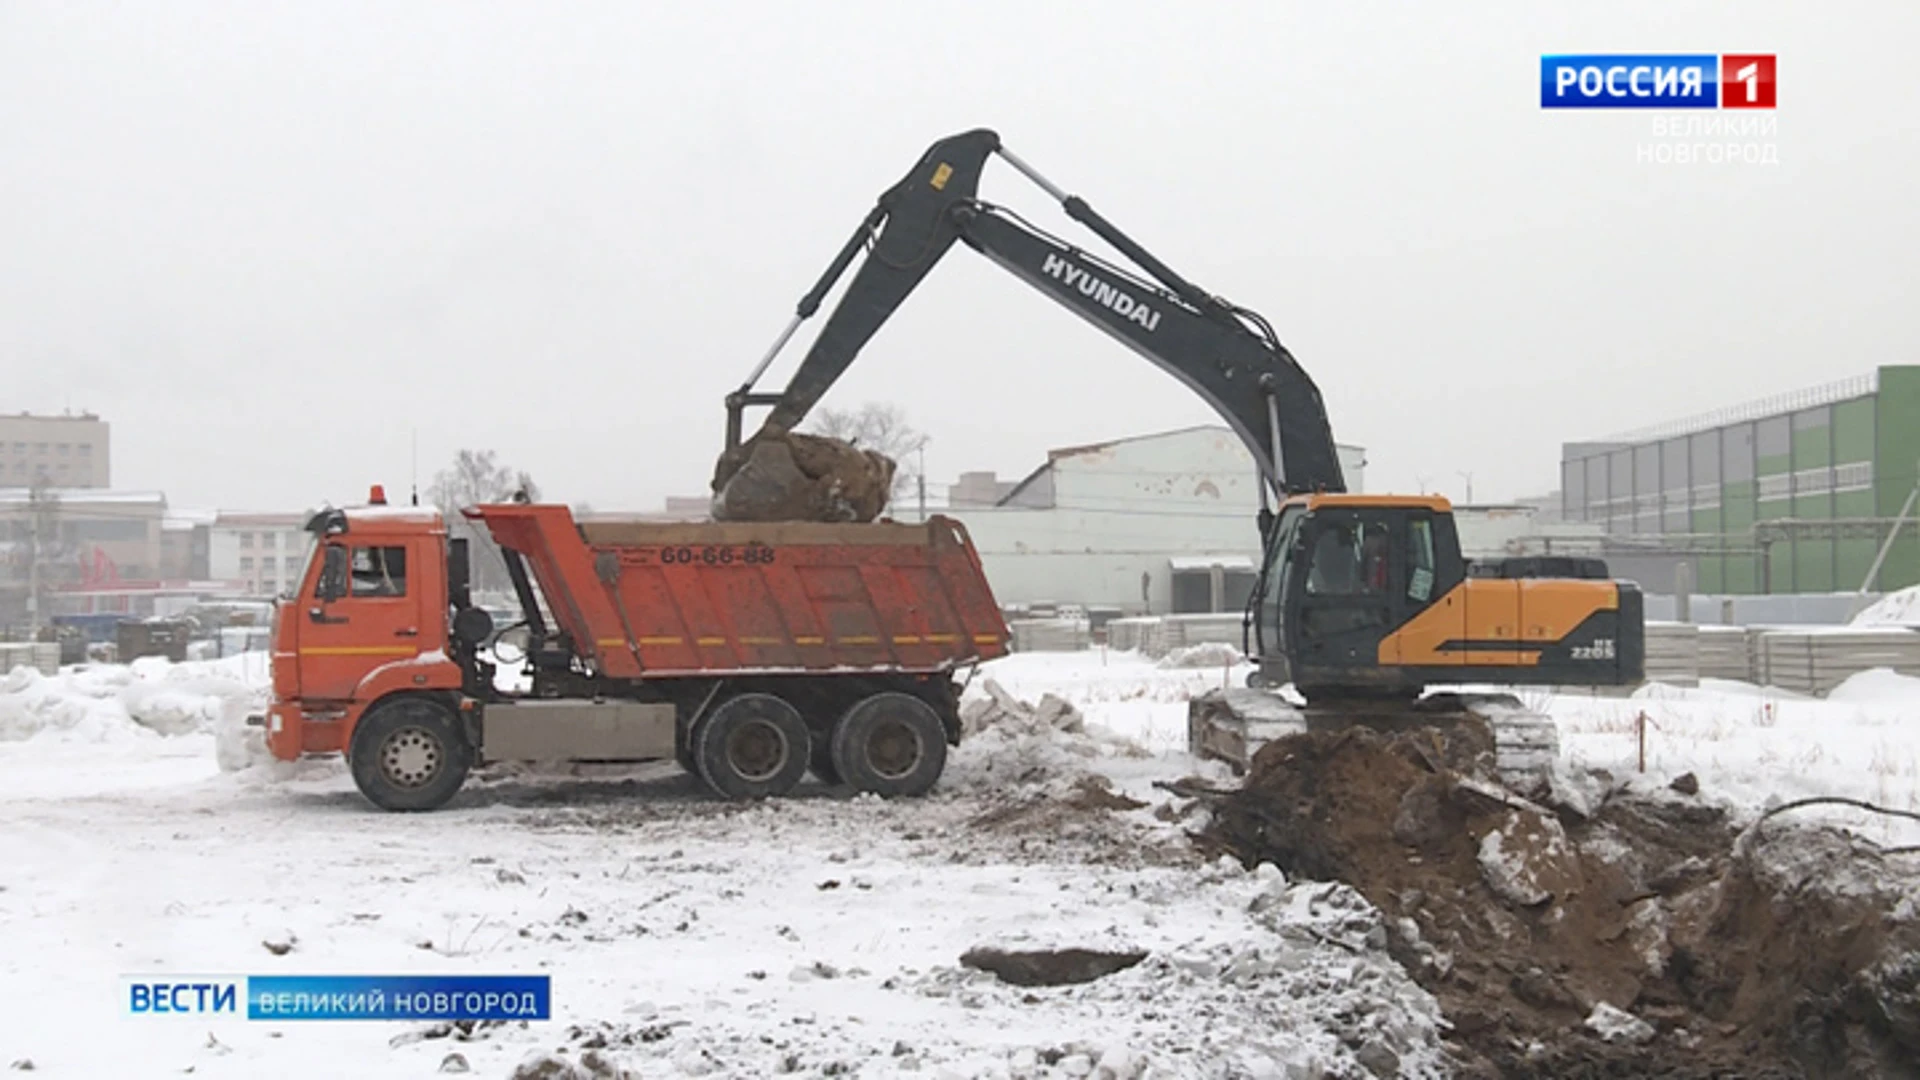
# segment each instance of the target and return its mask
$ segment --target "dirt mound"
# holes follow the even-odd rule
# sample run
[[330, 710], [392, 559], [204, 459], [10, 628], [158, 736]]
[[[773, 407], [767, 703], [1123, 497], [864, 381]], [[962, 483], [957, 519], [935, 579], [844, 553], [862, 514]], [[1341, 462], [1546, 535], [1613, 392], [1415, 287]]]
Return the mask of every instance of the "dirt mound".
[[1365, 729], [1286, 736], [1259, 752], [1243, 788], [1219, 804], [1204, 837], [1251, 866], [1269, 860], [1290, 874], [1350, 883], [1387, 915], [1394, 956], [1443, 1004], [1463, 1076], [1920, 1076], [1920, 916], [1906, 880], [1877, 854], [1836, 831], [1796, 827], [1777, 818], [1759, 832], [1738, 833], [1719, 810], [1688, 798], [1626, 795], [1604, 774], [1557, 777], [1554, 805], [1530, 803], [1492, 782], [1490, 733], [1470, 721], [1452, 729], [1386, 733]]
[[788, 432], [769, 424], [737, 448], [722, 454], [713, 479], [713, 517], [721, 521], [782, 521], [869, 522], [880, 516], [889, 500], [897, 464], [890, 457], [829, 437]]

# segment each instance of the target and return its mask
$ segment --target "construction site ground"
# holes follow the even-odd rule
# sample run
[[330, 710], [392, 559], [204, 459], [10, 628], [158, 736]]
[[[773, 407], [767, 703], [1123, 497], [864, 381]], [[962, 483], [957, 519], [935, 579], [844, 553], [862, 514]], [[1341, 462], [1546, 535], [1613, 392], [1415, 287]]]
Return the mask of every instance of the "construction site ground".
[[[1767, 802], [1827, 793], [1920, 810], [1920, 683], [1871, 672], [1820, 702], [1728, 685], [1619, 698], [1535, 697], [1562, 727], [1561, 790], [1526, 803], [1476, 777], [1476, 735], [1319, 736], [1269, 748], [1243, 793], [1225, 769], [1184, 754], [1187, 698], [1244, 675], [1244, 668], [1160, 666], [1131, 654], [1022, 654], [988, 666], [969, 693], [970, 734], [933, 798], [891, 803], [812, 789], [776, 804], [714, 802], [672, 768], [491, 771], [434, 815], [385, 815], [367, 808], [339, 763], [267, 766], [234, 737], [265, 686], [259, 659], [7, 676], [0, 686], [0, 959], [0, 1061], [37, 1076], [412, 1076], [463, 1071], [494, 1077], [853, 1075], [934, 1077], [1813, 1076], [1905, 1075], [1915, 1053], [1915, 856], [1872, 851], [1920, 843], [1920, 824], [1844, 809], [1799, 809], [1747, 828]], [[332, 972], [545, 972], [554, 978], [554, 1020], [523, 1025], [305, 1024], [130, 1018], [115, 992], [120, 974]]]

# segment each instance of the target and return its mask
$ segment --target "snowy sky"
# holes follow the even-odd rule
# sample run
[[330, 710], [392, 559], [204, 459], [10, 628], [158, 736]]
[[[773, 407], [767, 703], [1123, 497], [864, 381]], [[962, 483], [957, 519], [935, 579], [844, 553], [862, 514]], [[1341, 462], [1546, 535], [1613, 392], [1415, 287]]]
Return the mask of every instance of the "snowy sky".
[[[1461, 491], [1468, 470], [1479, 500], [1534, 494], [1556, 483], [1558, 444], [1916, 359], [1908, 291], [1920, 274], [1920, 136], [1909, 46], [1920, 37], [1920, 4], [1736, 4], [1436, 5], [1185, 2], [1177, 18], [1166, 5], [995, 0], [935, 9], [892, 0], [777, 3], [103, 4], [10, 0], [0, 18], [0, 410], [94, 409], [113, 423], [115, 486], [163, 489], [178, 506], [275, 508], [360, 500], [371, 481], [404, 489], [416, 437], [422, 483], [461, 446], [493, 448], [559, 499], [632, 509], [704, 490], [723, 432], [722, 396], [745, 375], [871, 201], [937, 137], [981, 125], [1199, 284], [1263, 312], [1322, 387], [1337, 437], [1369, 448], [1368, 489]], [[1170, 378], [963, 247], [954, 250], [825, 401], [896, 401], [929, 436], [927, 471], [939, 481], [971, 468], [1022, 475], [1051, 448], [1213, 420], [1211, 412]], [[1541, 52], [1778, 52], [1778, 166], [1655, 164], [1636, 159], [1654, 137], [1647, 113], [1541, 111], [1536, 83]], [[1073, 237], [1085, 235], [1003, 163], [992, 163], [983, 193]]]

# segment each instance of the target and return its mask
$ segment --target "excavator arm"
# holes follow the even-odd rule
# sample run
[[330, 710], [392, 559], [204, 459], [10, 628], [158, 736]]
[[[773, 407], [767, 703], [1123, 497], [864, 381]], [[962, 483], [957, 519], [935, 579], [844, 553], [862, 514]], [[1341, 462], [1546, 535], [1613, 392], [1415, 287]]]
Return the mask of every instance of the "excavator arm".
[[[765, 425], [791, 431], [845, 371], [865, 345], [956, 241], [964, 243], [1148, 359], [1202, 397], [1246, 444], [1268, 486], [1277, 493], [1342, 492], [1346, 488], [1319, 390], [1259, 315], [1205, 292], [1170, 269], [1075, 196], [1068, 196], [1004, 147], [991, 130], [975, 129], [936, 142], [901, 181], [887, 190], [797, 309], [795, 316], [741, 387], [728, 397], [727, 445], [722, 473], [742, 445], [742, 411], [749, 405], [771, 405]], [[1125, 270], [1038, 229], [1011, 212], [976, 197], [986, 159], [997, 154], [1049, 193], [1070, 214], [1133, 262], [1143, 274]], [[755, 392], [760, 377], [864, 249], [866, 257], [783, 392]]]

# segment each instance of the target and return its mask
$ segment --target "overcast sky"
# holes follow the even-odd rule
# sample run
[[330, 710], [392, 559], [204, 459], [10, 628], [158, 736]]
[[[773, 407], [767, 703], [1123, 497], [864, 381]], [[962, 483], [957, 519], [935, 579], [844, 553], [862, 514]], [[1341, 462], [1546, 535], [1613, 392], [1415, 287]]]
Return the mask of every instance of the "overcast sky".
[[[954, 6], [871, 0], [794, 3], [0, 3], [0, 410], [92, 409], [112, 422], [115, 487], [163, 490], [176, 507], [272, 509], [361, 500], [371, 481], [404, 490], [416, 433], [422, 483], [461, 447], [493, 448], [560, 500], [636, 510], [704, 490], [723, 434], [722, 396], [745, 375], [857, 220], [936, 137], [981, 125], [1198, 284], [1264, 313], [1322, 388], [1337, 438], [1368, 448], [1368, 489], [1461, 491], [1468, 470], [1480, 501], [1544, 492], [1556, 484], [1559, 444], [1919, 359], [1911, 291], [1920, 271], [1920, 139], [1911, 48], [1920, 38], [1920, 4], [1488, 4], [1444, 5], [1001, 0]], [[1178, 383], [967, 249], [956, 248], [825, 400], [897, 402], [931, 438], [925, 461], [935, 481], [977, 468], [1023, 475], [1053, 448], [1213, 420]], [[1541, 52], [1778, 52], [1778, 166], [1647, 164], [1635, 149], [1654, 137], [1647, 113], [1540, 110], [1536, 82]], [[993, 163], [982, 193], [1070, 236], [1085, 235], [1004, 164]]]

